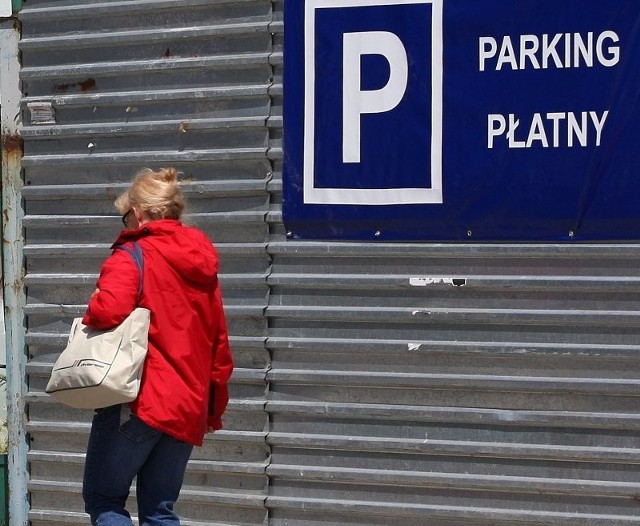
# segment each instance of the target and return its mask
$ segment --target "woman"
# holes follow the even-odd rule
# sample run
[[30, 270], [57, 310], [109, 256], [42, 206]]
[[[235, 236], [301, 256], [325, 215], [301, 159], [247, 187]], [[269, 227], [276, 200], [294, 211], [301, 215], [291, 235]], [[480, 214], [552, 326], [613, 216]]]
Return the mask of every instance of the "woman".
[[115, 201], [125, 227], [113, 246], [138, 243], [144, 255], [143, 288], [138, 298], [139, 270], [131, 255], [123, 250], [115, 250], [102, 266], [96, 289], [91, 298], [83, 322], [93, 329], [108, 329], [118, 325], [139, 305], [151, 311], [148, 352], [144, 365], [139, 396], [133, 403], [97, 410], [93, 420], [86, 460], [83, 490], [86, 511], [97, 526], [131, 525], [132, 521], [125, 507], [133, 478], [137, 476], [136, 490], [140, 525], [179, 525], [179, 520], [173, 509], [181, 488], [187, 463], [194, 445], [201, 446], [205, 432], [221, 429], [221, 417], [228, 402], [227, 383], [233, 368], [218, 280], [218, 256], [212, 244], [205, 234], [180, 222], [184, 201], [178, 185], [176, 171], [170, 168], [157, 171], [146, 169], [139, 172], [128, 190]]

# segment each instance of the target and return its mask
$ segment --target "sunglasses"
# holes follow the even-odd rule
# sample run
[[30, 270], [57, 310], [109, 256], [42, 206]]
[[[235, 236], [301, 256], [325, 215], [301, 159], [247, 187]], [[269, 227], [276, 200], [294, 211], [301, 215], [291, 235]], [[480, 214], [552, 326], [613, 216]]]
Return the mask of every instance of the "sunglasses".
[[129, 209], [122, 217], [122, 222], [125, 227], [128, 228], [129, 216], [133, 211], [133, 209]]

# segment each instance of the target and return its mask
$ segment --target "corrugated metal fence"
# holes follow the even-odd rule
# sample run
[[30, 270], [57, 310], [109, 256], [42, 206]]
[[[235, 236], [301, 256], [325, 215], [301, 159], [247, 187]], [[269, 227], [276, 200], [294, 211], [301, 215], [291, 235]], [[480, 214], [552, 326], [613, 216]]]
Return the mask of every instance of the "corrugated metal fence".
[[81, 313], [120, 221], [110, 204], [139, 166], [178, 165], [192, 181], [187, 187], [192, 221], [216, 240], [223, 262], [221, 277], [237, 365], [225, 430], [212, 436], [193, 455], [179, 508], [188, 525], [416, 525], [473, 524], [518, 525], [640, 525], [639, 317], [640, 249], [634, 245], [461, 245], [294, 242], [287, 240], [280, 217], [282, 154], [282, 0], [142, 0], [132, 1], [28, 0], [21, 13], [22, 39], [25, 240], [28, 346], [31, 522], [35, 526], [83, 523], [80, 482], [90, 414], [64, 409], [42, 393], [51, 364], [63, 345], [71, 318]]
[[194, 453], [179, 509], [191, 524], [266, 524], [266, 478], [268, 417], [264, 410], [268, 361], [266, 318], [269, 226], [265, 220], [270, 202], [266, 187], [273, 172], [267, 154], [269, 143], [268, 121], [272, 80], [271, 2], [263, 0], [212, 1], [208, 0], [87, 2], [85, 1], [28, 1], [20, 13], [24, 122], [24, 218], [27, 300], [30, 393], [29, 404], [31, 521], [35, 525], [88, 522], [82, 511], [81, 476], [90, 415], [56, 405], [43, 392], [51, 361], [62, 346], [71, 318], [81, 313], [96, 279], [99, 267], [121, 225], [111, 203], [139, 167], [177, 165], [193, 182], [186, 187], [192, 222], [205, 230], [217, 244], [222, 260], [221, 278], [237, 365], [226, 428]]
[[269, 505], [273, 524], [341, 524], [376, 525], [504, 524], [597, 525], [638, 524], [638, 404], [637, 247], [496, 246], [292, 244], [285, 242], [269, 245], [273, 257], [268, 346], [272, 354], [268, 410], [272, 418], [268, 440], [272, 450]]

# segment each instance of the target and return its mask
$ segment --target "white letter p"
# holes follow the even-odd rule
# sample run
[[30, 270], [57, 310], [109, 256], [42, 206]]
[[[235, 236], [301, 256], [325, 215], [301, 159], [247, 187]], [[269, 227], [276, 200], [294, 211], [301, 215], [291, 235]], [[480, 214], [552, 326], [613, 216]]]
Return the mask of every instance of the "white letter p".
[[[402, 99], [406, 90], [408, 75], [408, 66], [406, 50], [398, 36], [393, 33], [381, 31], [346, 33], [343, 36], [343, 163], [360, 163], [361, 137], [360, 114], [387, 112], [396, 107]], [[361, 56], [367, 54], [381, 55], [388, 61], [390, 68], [389, 78], [386, 85], [380, 89], [361, 91]]]

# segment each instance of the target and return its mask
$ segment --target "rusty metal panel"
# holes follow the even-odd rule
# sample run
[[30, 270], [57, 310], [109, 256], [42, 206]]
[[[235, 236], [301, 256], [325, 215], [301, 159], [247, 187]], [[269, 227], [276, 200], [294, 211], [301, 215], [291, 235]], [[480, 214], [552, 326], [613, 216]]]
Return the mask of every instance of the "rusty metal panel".
[[30, 524], [35, 525], [86, 523], [81, 494], [82, 469], [91, 413], [69, 409], [53, 402], [43, 391], [52, 363], [64, 344], [71, 319], [83, 312], [102, 261], [122, 224], [111, 203], [139, 167], [175, 166], [184, 173], [189, 222], [205, 230], [215, 242], [221, 255], [221, 281], [237, 369], [232, 377], [230, 406], [225, 419], [225, 430], [206, 437], [205, 445], [194, 452], [177, 509], [187, 524], [266, 524], [267, 460], [266, 372], [269, 366], [266, 322], [269, 226], [266, 221], [272, 165], [267, 156], [270, 100], [272, 38], [268, 28], [273, 16], [271, 2], [264, 0], [158, 0], [103, 2], [29, 0], [20, 13], [23, 37], [20, 43], [24, 153], [23, 172], [25, 284], [26, 288], [28, 404]]

